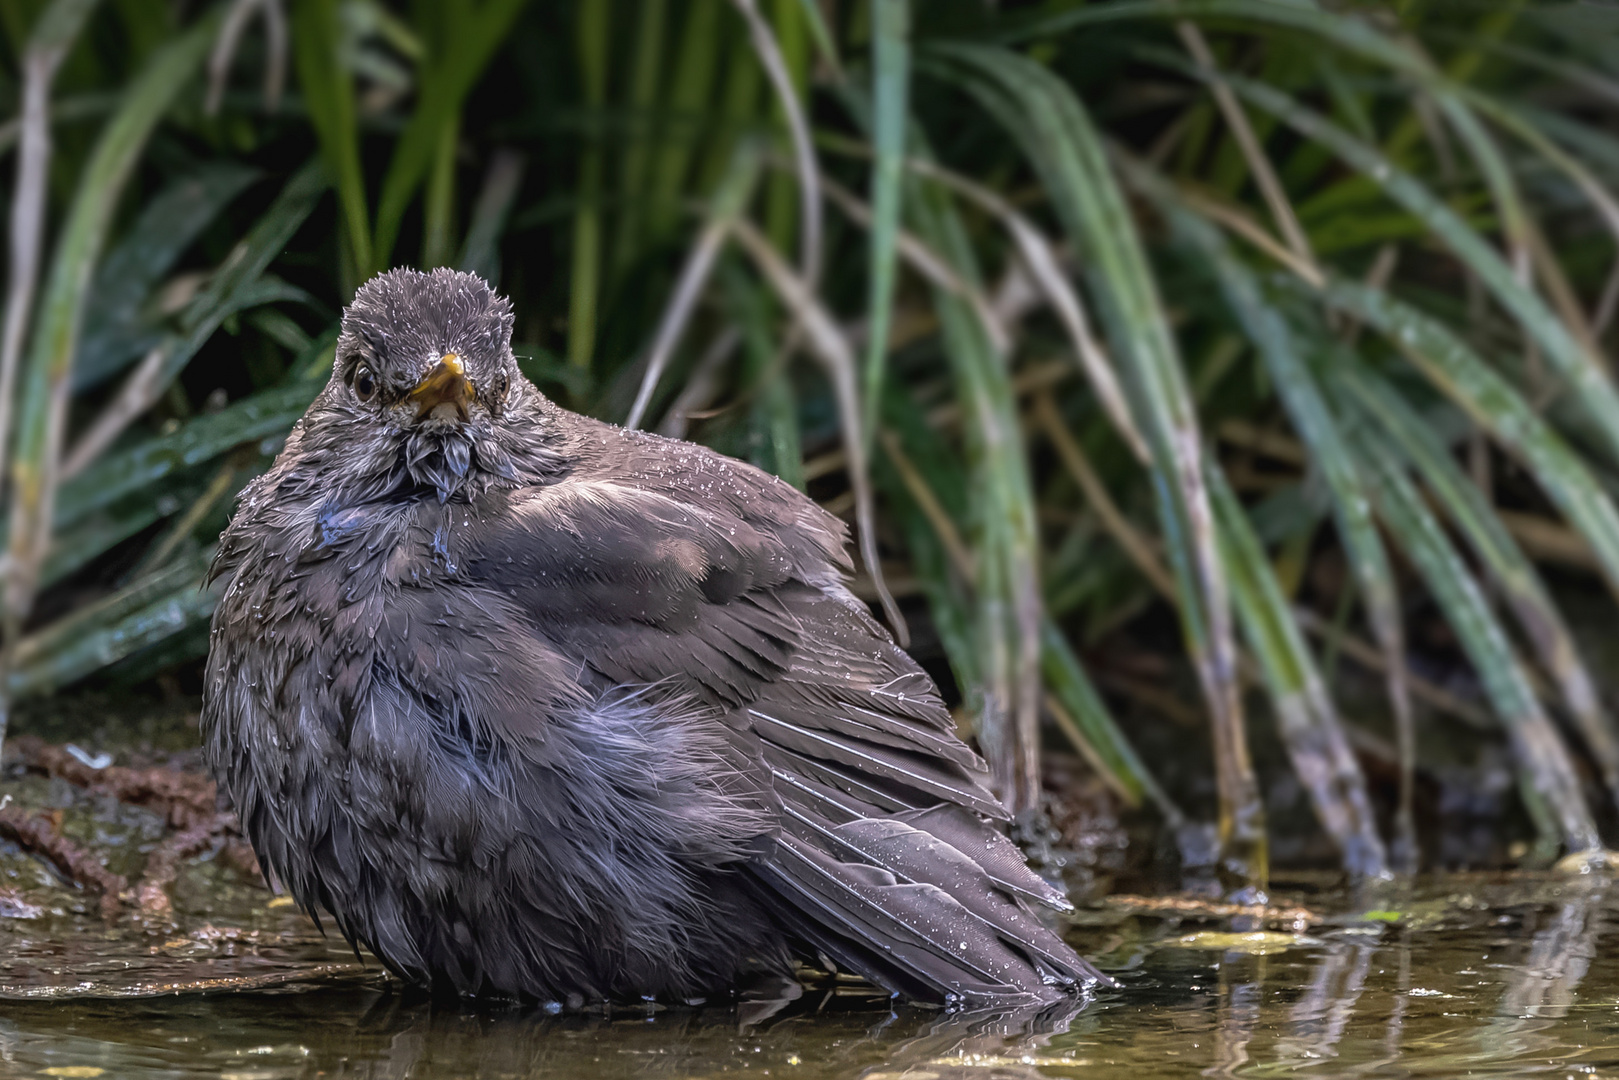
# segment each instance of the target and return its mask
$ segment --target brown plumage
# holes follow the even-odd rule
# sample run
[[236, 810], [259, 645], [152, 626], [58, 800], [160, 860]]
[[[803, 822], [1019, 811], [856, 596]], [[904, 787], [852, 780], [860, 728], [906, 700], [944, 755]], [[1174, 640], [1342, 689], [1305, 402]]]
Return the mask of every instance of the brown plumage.
[[368, 282], [346, 312], [333, 375], [270, 471], [251, 486], [223, 540], [215, 573], [229, 582], [214, 619], [204, 720], [209, 755], [265, 866], [311, 914], [324, 913], [403, 976], [437, 986], [565, 1003], [716, 992], [755, 972], [788, 973], [795, 958], [827, 960], [914, 999], [985, 1006], [1038, 1006], [1068, 999], [1096, 978], [1091, 968], [1035, 917], [1036, 906], [1067, 906], [1008, 842], [981, 760], [960, 741], [932, 683], [848, 591], [844, 526], [779, 479], [697, 446], [616, 428], [556, 408], [520, 376], [509, 348], [510, 306], [469, 274], [395, 271]]

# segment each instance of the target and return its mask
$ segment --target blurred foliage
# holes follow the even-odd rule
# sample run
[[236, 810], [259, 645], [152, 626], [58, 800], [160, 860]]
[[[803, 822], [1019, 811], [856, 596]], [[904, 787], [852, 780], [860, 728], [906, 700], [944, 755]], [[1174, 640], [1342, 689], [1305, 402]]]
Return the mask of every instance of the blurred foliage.
[[[1619, 731], [1539, 566], [1548, 558], [1619, 591], [1619, 402], [1608, 362], [1619, 298], [1617, 10], [1586, 4], [1212, 0], [926, 0], [610, 0], [565, 4], [240, 0], [212, 6], [156, 0], [0, 0], [0, 146], [9, 154], [10, 256], [0, 402], [8, 511], [1, 659], [12, 700], [104, 671], [134, 679], [201, 655], [213, 596], [196, 586], [237, 489], [267, 464], [327, 373], [338, 311], [361, 280], [393, 264], [476, 269], [515, 300], [519, 362], [544, 391], [573, 409], [699, 440], [773, 470], [853, 521], [864, 559], [861, 584], [903, 636], [902, 605], [927, 614], [1005, 799], [1036, 820], [1042, 734], [1066, 739], [1126, 801], [1186, 821], [1114, 716], [1121, 702], [1154, 695], [1107, 671], [1107, 658], [1145, 643], [1185, 656], [1212, 739], [1222, 871], [1232, 889], [1263, 887], [1268, 837], [1244, 710], [1262, 700], [1321, 824], [1353, 872], [1375, 877], [1416, 864], [1411, 778], [1419, 721], [1434, 708], [1478, 712], [1414, 671], [1413, 625], [1442, 622], [1509, 744], [1541, 857], [1596, 858], [1619, 785]], [[1343, 654], [1387, 681], [1387, 739], [1340, 715]], [[1381, 828], [1356, 751], [1374, 745], [1398, 760], [1398, 807]]]

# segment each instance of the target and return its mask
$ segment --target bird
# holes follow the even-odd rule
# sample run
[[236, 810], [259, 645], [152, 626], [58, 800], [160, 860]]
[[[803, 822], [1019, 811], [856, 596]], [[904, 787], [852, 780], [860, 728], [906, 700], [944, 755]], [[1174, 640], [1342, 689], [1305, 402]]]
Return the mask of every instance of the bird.
[[1041, 916], [1072, 909], [1062, 892], [1032, 871], [1007, 833], [1008, 815], [930, 678], [852, 593], [846, 526], [795, 488], [758, 468], [691, 443], [618, 427], [562, 409], [523, 376], [512, 351], [513, 307], [475, 274], [395, 268], [362, 285], [342, 315], [332, 374], [267, 470], [244, 489], [209, 572], [217, 587], [201, 717], [206, 756], [271, 882], [407, 981], [453, 995], [527, 1000], [570, 1009], [646, 999], [684, 1001], [812, 967], [854, 974], [901, 998], [951, 1009], [1043, 1008], [1085, 997], [1102, 977]]

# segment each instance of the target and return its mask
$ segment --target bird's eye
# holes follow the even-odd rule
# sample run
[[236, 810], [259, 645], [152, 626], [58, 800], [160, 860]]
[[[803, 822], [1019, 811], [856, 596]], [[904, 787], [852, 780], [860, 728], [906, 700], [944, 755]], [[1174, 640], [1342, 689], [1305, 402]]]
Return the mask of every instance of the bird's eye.
[[376, 384], [374, 374], [368, 365], [362, 364], [355, 369], [352, 385], [354, 392], [359, 400], [363, 402], [371, 400], [376, 392]]

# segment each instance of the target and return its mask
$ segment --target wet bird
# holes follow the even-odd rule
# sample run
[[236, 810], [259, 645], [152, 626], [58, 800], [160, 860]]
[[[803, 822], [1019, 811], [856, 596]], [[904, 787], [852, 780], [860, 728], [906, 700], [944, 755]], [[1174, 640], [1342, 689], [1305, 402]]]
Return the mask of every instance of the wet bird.
[[208, 756], [267, 872], [316, 918], [326, 914], [403, 978], [442, 989], [570, 1004], [721, 992], [750, 977], [790, 975], [796, 961], [831, 964], [914, 1000], [983, 1008], [1041, 1006], [1073, 998], [1098, 977], [1036, 914], [1067, 901], [1028, 867], [1003, 831], [1007, 816], [929, 679], [849, 591], [845, 527], [780, 479], [695, 445], [614, 427], [556, 407], [520, 374], [510, 346], [511, 306], [474, 275], [394, 270], [367, 282], [344, 313], [333, 373], [270, 470], [247, 487], [212, 570], [225, 584], [213, 621], [203, 717]]

